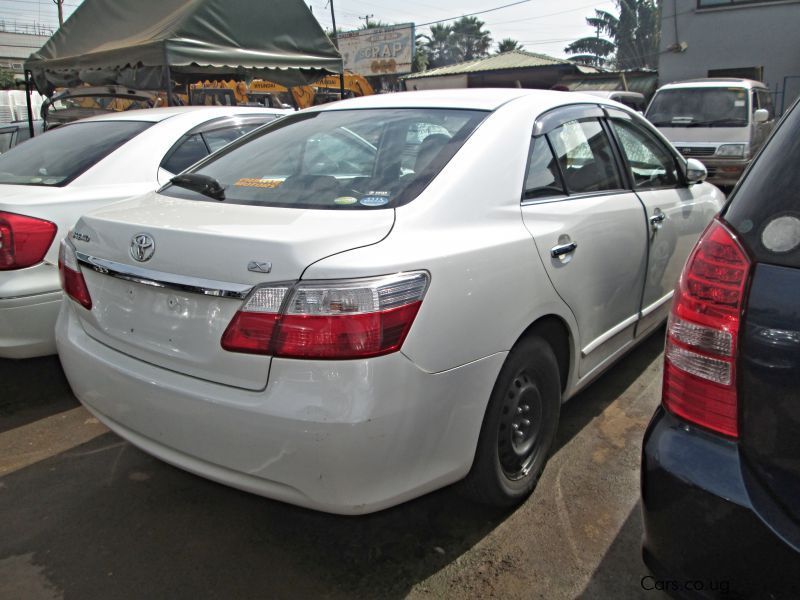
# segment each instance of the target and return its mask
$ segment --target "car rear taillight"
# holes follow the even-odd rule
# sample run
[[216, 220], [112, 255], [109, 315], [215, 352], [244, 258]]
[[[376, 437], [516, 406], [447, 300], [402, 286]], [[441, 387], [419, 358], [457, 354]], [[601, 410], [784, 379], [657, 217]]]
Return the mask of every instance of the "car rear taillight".
[[735, 363], [739, 328], [751, 262], [735, 237], [721, 221], [715, 219], [707, 229], [690, 256], [680, 279], [668, 325], [662, 400], [667, 409], [686, 420], [732, 437], [738, 437], [738, 405], [736, 388]]
[[229, 351], [271, 355], [288, 358], [331, 359], [352, 359], [379, 356], [399, 350], [414, 320], [428, 286], [429, 276], [422, 271], [382, 277], [343, 282], [303, 282], [293, 286], [257, 287], [231, 322], [222, 337], [222, 347]]
[[87, 286], [79, 265], [73, 246], [66, 240], [62, 240], [60, 247], [58, 265], [62, 288], [67, 295], [72, 298], [89, 311], [92, 307], [92, 300]]
[[0, 270], [11, 270], [29, 267], [41, 262], [53, 241], [57, 231], [57, 226], [53, 223], [45, 220], [7, 212], [0, 212]]

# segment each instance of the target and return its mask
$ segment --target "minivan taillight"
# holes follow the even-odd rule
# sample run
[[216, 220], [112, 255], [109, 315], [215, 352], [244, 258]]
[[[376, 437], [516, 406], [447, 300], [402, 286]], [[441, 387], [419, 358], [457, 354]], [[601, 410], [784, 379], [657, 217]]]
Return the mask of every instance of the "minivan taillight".
[[413, 272], [383, 277], [346, 281], [302, 282], [294, 286], [282, 285], [257, 288], [229, 324], [221, 340], [222, 347], [228, 351], [271, 355], [288, 358], [331, 359], [352, 359], [379, 356], [399, 350], [416, 316], [428, 286], [429, 276], [424, 272]]
[[30, 267], [42, 261], [52, 243], [57, 231], [57, 226], [53, 223], [45, 220], [18, 214], [0, 211], [0, 270], [12, 270]]
[[665, 356], [662, 402], [668, 410], [688, 421], [732, 437], [738, 437], [738, 403], [736, 390], [735, 363], [739, 328], [751, 263], [744, 250], [734, 236], [722, 222], [715, 219], [706, 230], [687, 261], [678, 285], [668, 326]]
[[73, 246], [66, 239], [61, 242], [59, 253], [59, 259], [58, 263], [61, 285], [65, 293], [76, 301], [89, 311], [92, 307], [92, 300], [87, 286], [79, 265]]

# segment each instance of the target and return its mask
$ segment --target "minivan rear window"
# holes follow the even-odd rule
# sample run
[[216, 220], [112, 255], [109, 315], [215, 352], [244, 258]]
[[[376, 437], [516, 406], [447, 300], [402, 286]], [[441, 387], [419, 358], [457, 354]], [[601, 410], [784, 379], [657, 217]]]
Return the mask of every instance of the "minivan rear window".
[[734, 227], [741, 239], [756, 261], [790, 267], [800, 267], [800, 167], [800, 109], [796, 103], [758, 157], [732, 197], [722, 216]]
[[[231, 145], [188, 171], [215, 179], [224, 191], [224, 202], [231, 203], [283, 207], [329, 209], [375, 209], [402, 205], [416, 197], [439, 172], [489, 112], [482, 111], [450, 109], [393, 108], [341, 110], [297, 113], [275, 122]], [[176, 197], [215, 201], [188, 188], [168, 184], [160, 193]]]
[[76, 178], [125, 143], [152, 125], [152, 122], [111, 120], [69, 124], [50, 131], [11, 149], [0, 156], [0, 184], [32, 185], [37, 186], [63, 186]]

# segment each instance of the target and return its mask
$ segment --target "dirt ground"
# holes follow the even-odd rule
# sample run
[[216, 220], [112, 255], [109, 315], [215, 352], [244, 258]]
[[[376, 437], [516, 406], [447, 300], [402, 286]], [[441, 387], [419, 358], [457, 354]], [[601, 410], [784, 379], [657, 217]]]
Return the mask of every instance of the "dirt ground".
[[70, 392], [56, 358], [0, 362], [0, 599], [281, 598], [613, 598], [663, 598], [659, 592], [645, 591], [640, 583], [647, 573], [640, 556], [639, 460], [643, 432], [660, 398], [662, 329], [563, 408], [556, 449], [533, 496], [517, 510], [502, 512], [468, 503], [454, 486], [380, 513], [363, 517], [342, 517], [313, 512], [230, 489], [175, 469], [144, 454], [109, 432], [81, 407]]

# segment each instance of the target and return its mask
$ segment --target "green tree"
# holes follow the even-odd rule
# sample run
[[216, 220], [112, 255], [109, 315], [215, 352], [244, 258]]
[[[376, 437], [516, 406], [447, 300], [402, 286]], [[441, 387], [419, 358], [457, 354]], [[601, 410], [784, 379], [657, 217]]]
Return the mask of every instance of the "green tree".
[[524, 50], [524, 46], [521, 45], [518, 41], [511, 38], [505, 38], [498, 43], [498, 47], [497, 54], [517, 50]]
[[419, 37], [425, 40], [422, 45], [427, 56], [427, 63], [429, 68], [433, 68], [448, 65], [457, 62], [457, 58], [454, 55], [454, 50], [451, 37], [452, 33], [452, 29], [450, 25], [440, 24], [433, 24], [430, 29], [430, 34], [423, 34]]
[[564, 50], [574, 61], [595, 66], [609, 66], [624, 70], [640, 68], [657, 68], [660, 30], [660, 10], [655, 0], [615, 0], [620, 12], [619, 18], [606, 11], [595, 10], [595, 16], [586, 19], [587, 24], [595, 30], [595, 36], [581, 38], [567, 46]]
[[492, 41], [489, 31], [483, 29], [485, 23], [476, 17], [463, 17], [455, 21], [452, 26], [451, 43], [455, 54], [459, 60], [465, 61], [488, 56]]
[[0, 69], [0, 89], [16, 89], [16, 82], [15, 77], [13, 72], [6, 70]]

